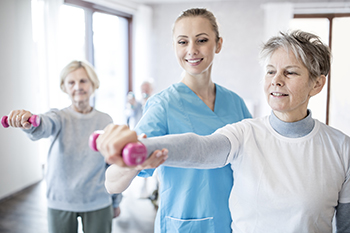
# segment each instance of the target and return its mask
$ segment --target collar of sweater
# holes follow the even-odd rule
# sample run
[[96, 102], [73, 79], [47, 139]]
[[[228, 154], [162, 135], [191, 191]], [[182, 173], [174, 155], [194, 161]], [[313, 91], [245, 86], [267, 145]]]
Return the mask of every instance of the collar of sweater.
[[310, 110], [308, 110], [307, 113], [307, 117], [299, 121], [295, 122], [285, 122], [277, 118], [275, 114], [272, 112], [269, 118], [269, 121], [272, 127], [275, 131], [281, 135], [286, 137], [295, 138], [302, 137], [310, 133], [314, 127], [315, 123]]

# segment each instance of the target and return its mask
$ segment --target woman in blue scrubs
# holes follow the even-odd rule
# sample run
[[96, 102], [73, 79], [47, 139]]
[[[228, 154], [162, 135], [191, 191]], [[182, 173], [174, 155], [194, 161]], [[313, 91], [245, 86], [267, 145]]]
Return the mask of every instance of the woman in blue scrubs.
[[[212, 67], [215, 54], [219, 53], [222, 47], [223, 39], [219, 36], [218, 27], [215, 16], [208, 10], [201, 8], [195, 8], [184, 11], [175, 22], [173, 30], [173, 43], [177, 59], [184, 71], [181, 82], [172, 85], [168, 88], [150, 98], [146, 103], [143, 116], [134, 130], [139, 134], [143, 133], [150, 137], [191, 132], [201, 135], [211, 135], [215, 130], [228, 124], [240, 121], [251, 116], [243, 100], [235, 93], [213, 82], [211, 76]], [[159, 166], [157, 170], [160, 182], [160, 201], [155, 224], [155, 233], [189, 232], [214, 233], [231, 233], [231, 219], [229, 210], [228, 201], [233, 184], [232, 171], [230, 166], [211, 170], [201, 169], [189, 169]], [[119, 193], [125, 190], [136, 175], [144, 177], [152, 176], [156, 169], [150, 169], [139, 171], [131, 169], [125, 170], [113, 164], [106, 173], [106, 183], [108, 191]]]

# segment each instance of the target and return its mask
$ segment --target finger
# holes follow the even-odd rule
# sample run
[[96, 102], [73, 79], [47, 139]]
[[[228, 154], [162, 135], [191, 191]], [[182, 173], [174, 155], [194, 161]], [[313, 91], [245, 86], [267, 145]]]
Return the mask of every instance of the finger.
[[13, 110], [13, 112], [12, 110], [8, 116], [8, 124], [12, 127], [17, 127], [17, 117], [19, 113], [19, 110]]
[[156, 168], [160, 165], [164, 163], [164, 162], [167, 158], [168, 157], [168, 153], [166, 149], [162, 149], [164, 150], [158, 150], [154, 151], [150, 157], [142, 164], [137, 166], [136, 169], [139, 170], [147, 169], [152, 168]]
[[8, 116], [8, 124], [12, 127], [26, 128], [30, 128], [31, 126], [31, 125], [28, 121], [32, 114], [28, 111], [24, 110], [12, 110]]
[[116, 154], [111, 145], [112, 138], [111, 133], [112, 133], [111, 129], [112, 125], [108, 125], [104, 130], [104, 133], [99, 136], [96, 141], [96, 144], [98, 149], [105, 158], [106, 162], [107, 162], [110, 164], [114, 163], [115, 162], [114, 155]]
[[157, 167], [164, 163], [168, 157], [168, 151], [167, 149], [163, 149], [161, 152], [161, 153], [156, 154], [157, 158], [158, 159], [155, 159], [151, 165], [153, 167]]
[[138, 135], [138, 139], [147, 138], [147, 135], [145, 133], [141, 133], [143, 134]]
[[32, 115], [32, 113], [28, 111], [23, 110], [20, 114], [21, 118], [21, 123], [22, 127], [27, 129], [31, 127], [31, 124], [29, 123], [29, 119]]

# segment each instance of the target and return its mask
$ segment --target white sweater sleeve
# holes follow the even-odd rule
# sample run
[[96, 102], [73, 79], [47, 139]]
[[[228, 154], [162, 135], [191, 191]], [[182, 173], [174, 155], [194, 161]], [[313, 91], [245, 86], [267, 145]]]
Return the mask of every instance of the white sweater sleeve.
[[167, 166], [192, 168], [205, 169], [222, 167], [229, 163], [228, 158], [231, 148], [230, 140], [224, 135], [220, 134], [214, 134], [206, 136], [200, 136], [193, 133], [185, 133], [187, 134], [169, 135], [139, 140], [146, 146], [149, 157], [155, 150], [164, 148], [168, 149], [168, 158], [163, 165]]

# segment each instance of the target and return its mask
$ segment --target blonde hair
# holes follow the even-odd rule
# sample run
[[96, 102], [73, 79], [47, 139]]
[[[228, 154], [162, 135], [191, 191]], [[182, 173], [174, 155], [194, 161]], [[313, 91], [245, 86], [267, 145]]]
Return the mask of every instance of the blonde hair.
[[184, 18], [189, 17], [195, 17], [199, 16], [209, 20], [209, 21], [216, 36], [216, 42], [218, 42], [220, 38], [219, 33], [219, 29], [218, 24], [216, 18], [213, 13], [208, 10], [204, 8], [191, 8], [184, 11], [180, 14], [176, 20], [173, 26], [173, 30], [174, 32], [175, 25], [178, 21]]
[[63, 92], [65, 92], [64, 82], [67, 76], [72, 72], [80, 68], [84, 68], [87, 74], [89, 79], [92, 83], [93, 91], [94, 91], [99, 88], [100, 83], [96, 73], [92, 65], [88, 62], [87, 61], [73, 60], [63, 68], [60, 74], [60, 87]]

